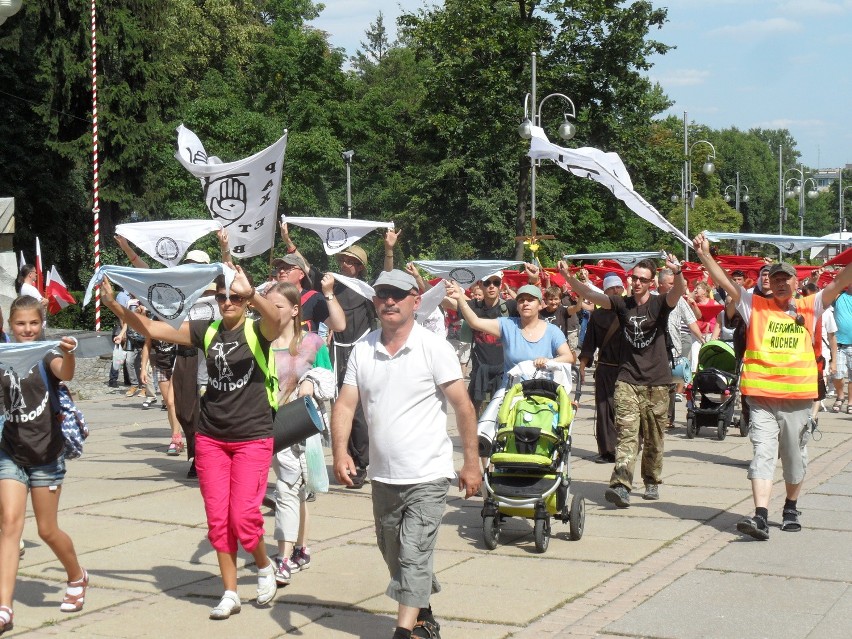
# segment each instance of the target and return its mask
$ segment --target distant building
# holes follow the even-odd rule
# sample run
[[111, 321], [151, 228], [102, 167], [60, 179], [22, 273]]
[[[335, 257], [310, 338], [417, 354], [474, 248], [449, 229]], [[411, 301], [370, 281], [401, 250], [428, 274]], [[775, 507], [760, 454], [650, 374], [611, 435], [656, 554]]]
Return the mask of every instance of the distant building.
[[833, 183], [839, 179], [841, 170], [848, 172], [852, 171], [852, 164], [847, 164], [842, 168], [831, 168], [821, 169], [813, 172], [811, 176], [817, 185], [817, 190], [820, 192], [827, 192]]

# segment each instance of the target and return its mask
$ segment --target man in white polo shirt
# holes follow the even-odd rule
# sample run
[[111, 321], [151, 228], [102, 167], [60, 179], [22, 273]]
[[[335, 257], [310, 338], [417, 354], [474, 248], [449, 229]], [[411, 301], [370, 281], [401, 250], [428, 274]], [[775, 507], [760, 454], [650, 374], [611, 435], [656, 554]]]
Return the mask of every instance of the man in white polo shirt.
[[451, 345], [414, 322], [414, 315], [421, 302], [415, 278], [397, 269], [383, 272], [374, 283], [375, 295], [372, 299], [382, 326], [355, 344], [333, 412], [331, 426], [334, 469], [337, 480], [347, 487], [358, 470], [347, 449], [354, 413], [360, 399], [369, 429], [370, 477], [378, 545], [392, 577], [385, 593], [399, 603], [395, 639], [414, 637], [439, 638], [439, 626], [432, 615], [429, 599], [431, 594], [441, 590], [433, 571], [434, 549], [451, 479], [455, 478], [452, 443], [447, 432], [447, 402], [454, 408], [465, 461], [458, 477], [459, 488], [465, 490], [465, 498], [478, 494], [481, 481], [478, 454], [475, 412], [466, 391], [459, 362]]

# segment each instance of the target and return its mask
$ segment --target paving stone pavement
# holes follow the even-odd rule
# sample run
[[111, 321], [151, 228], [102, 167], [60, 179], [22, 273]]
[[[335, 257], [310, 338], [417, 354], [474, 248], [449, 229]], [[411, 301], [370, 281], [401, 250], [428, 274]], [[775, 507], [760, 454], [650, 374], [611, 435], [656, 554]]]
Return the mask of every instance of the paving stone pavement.
[[[437, 543], [436, 568], [444, 589], [431, 600], [444, 638], [619, 637], [849, 637], [852, 600], [852, 416], [823, 413], [819, 416], [823, 438], [809, 445], [811, 463], [800, 503], [804, 530], [796, 535], [780, 532], [781, 485], [776, 485], [770, 513], [771, 537], [767, 543], [744, 539], [735, 532], [735, 521], [753, 510], [745, 474], [752, 447], [733, 428], [722, 442], [707, 428], [690, 441], [683, 426], [667, 432], [661, 501], [645, 502], [637, 486], [629, 510], [616, 510], [603, 499], [611, 468], [588, 461], [596, 452], [592, 409], [584, 404], [575, 422], [572, 491], [586, 498], [585, 534], [580, 541], [568, 541], [568, 526], [555, 521], [550, 546], [544, 555], [535, 552], [530, 521], [509, 519], [493, 552], [483, 547], [479, 498], [465, 501], [452, 491]], [[204, 511], [195, 481], [185, 479], [188, 461], [164, 455], [169, 441], [165, 412], [142, 408], [140, 401], [89, 383], [80, 402], [92, 430], [83, 459], [70, 462], [61, 500], [60, 524], [71, 536], [92, 580], [83, 613], [70, 615], [59, 613], [64, 574], [50, 550], [39, 540], [31, 513], [25, 527], [26, 554], [21, 563], [15, 596], [15, 628], [5, 636], [123, 638], [165, 636], [212, 639], [219, 637], [387, 638], [393, 634], [395, 603], [384, 595], [388, 578], [374, 541], [369, 484], [361, 492], [334, 487], [310, 506], [311, 569], [297, 574], [268, 607], [255, 606], [255, 571], [248, 554], [239, 552], [239, 591], [243, 604], [242, 613], [225, 622], [208, 621], [207, 614], [222, 594], [215, 557], [207, 541]], [[273, 516], [265, 510], [267, 542], [272, 547]], [[678, 405], [679, 424], [683, 425], [683, 404]], [[586, 388], [583, 401], [591, 401], [591, 387]]]

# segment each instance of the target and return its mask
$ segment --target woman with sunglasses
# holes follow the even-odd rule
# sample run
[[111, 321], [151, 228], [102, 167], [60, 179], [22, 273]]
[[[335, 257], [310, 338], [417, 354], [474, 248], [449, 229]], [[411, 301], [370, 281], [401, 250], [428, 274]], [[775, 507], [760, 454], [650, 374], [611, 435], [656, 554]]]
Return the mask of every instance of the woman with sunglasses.
[[[268, 354], [271, 342], [281, 334], [281, 318], [277, 308], [269, 301], [257, 294], [241, 268], [227, 264], [238, 271], [229, 291], [225, 291], [223, 275], [216, 278], [216, 298], [222, 318], [221, 323], [205, 348], [205, 339], [212, 320], [191, 320], [174, 329], [165, 322], [156, 322], [129, 312], [115, 302], [109, 281], [103, 283], [102, 300], [121, 319], [146, 337], [206, 349], [209, 380], [206, 392], [201, 401], [201, 416], [196, 438], [196, 467], [208, 522], [208, 537], [216, 552], [225, 591], [221, 600], [210, 612], [210, 619], [225, 619], [240, 611], [240, 599], [237, 593], [237, 547], [238, 541], [253, 556], [258, 569], [257, 604], [270, 603], [276, 592], [274, 568], [267, 555], [264, 540], [264, 524], [260, 509], [265, 492], [272, 453], [272, 429], [273, 417], [265, 386], [265, 377], [253, 354], [245, 333], [252, 331], [261, 351]], [[260, 313], [261, 321], [247, 324], [246, 311], [249, 303]]]

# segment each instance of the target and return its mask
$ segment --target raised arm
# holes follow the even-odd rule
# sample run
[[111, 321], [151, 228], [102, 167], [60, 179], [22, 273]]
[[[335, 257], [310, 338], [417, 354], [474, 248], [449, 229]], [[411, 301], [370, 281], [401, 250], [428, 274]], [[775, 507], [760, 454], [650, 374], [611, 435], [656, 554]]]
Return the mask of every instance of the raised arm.
[[384, 242], [384, 252], [383, 271], [390, 271], [394, 269], [394, 252], [395, 246], [402, 231], [401, 229], [388, 229], [385, 235]]
[[702, 263], [707, 270], [710, 277], [720, 286], [725, 290], [727, 294], [733, 298], [735, 304], [739, 303], [741, 295], [741, 288], [730, 279], [725, 271], [716, 261], [710, 252], [709, 242], [702, 232], [693, 239], [693, 247]]
[[835, 279], [826, 286], [822, 292], [822, 301], [824, 306], [830, 305], [839, 295], [842, 291], [852, 283], [852, 269], [850, 269], [850, 265], [846, 265], [835, 278]]
[[468, 305], [462, 288], [456, 281], [451, 281], [447, 286], [447, 297], [456, 302], [459, 311], [463, 318], [470, 326], [473, 330], [480, 331], [495, 337], [501, 337], [500, 325], [498, 320], [482, 318], [478, 317]]
[[148, 269], [149, 267], [148, 263], [141, 259], [135, 251], [135, 250], [130, 247], [126, 239], [120, 235], [114, 235], [116, 242], [128, 258], [132, 266], [139, 268]]
[[605, 309], [611, 309], [611, 302], [608, 296], [593, 290], [570, 273], [567, 263], [563, 261], [558, 261], [558, 267], [560, 272], [565, 278], [572, 290], [581, 297]]
[[666, 261], [666, 266], [671, 269], [674, 275], [673, 285], [666, 296], [667, 305], [671, 308], [677, 306], [678, 302], [686, 291], [686, 280], [682, 273], [682, 267], [680, 263], [673, 254], [668, 254]]
[[325, 322], [330, 331], [341, 332], [345, 330], [346, 326], [346, 319], [345, 314], [333, 291], [335, 280], [333, 274], [326, 272], [321, 281], [321, 286], [323, 294], [326, 298], [329, 315]]
[[217, 236], [219, 243], [221, 256], [221, 260], [223, 263], [232, 261], [229, 245], [229, 239], [227, 231], [224, 228], [217, 231]]

